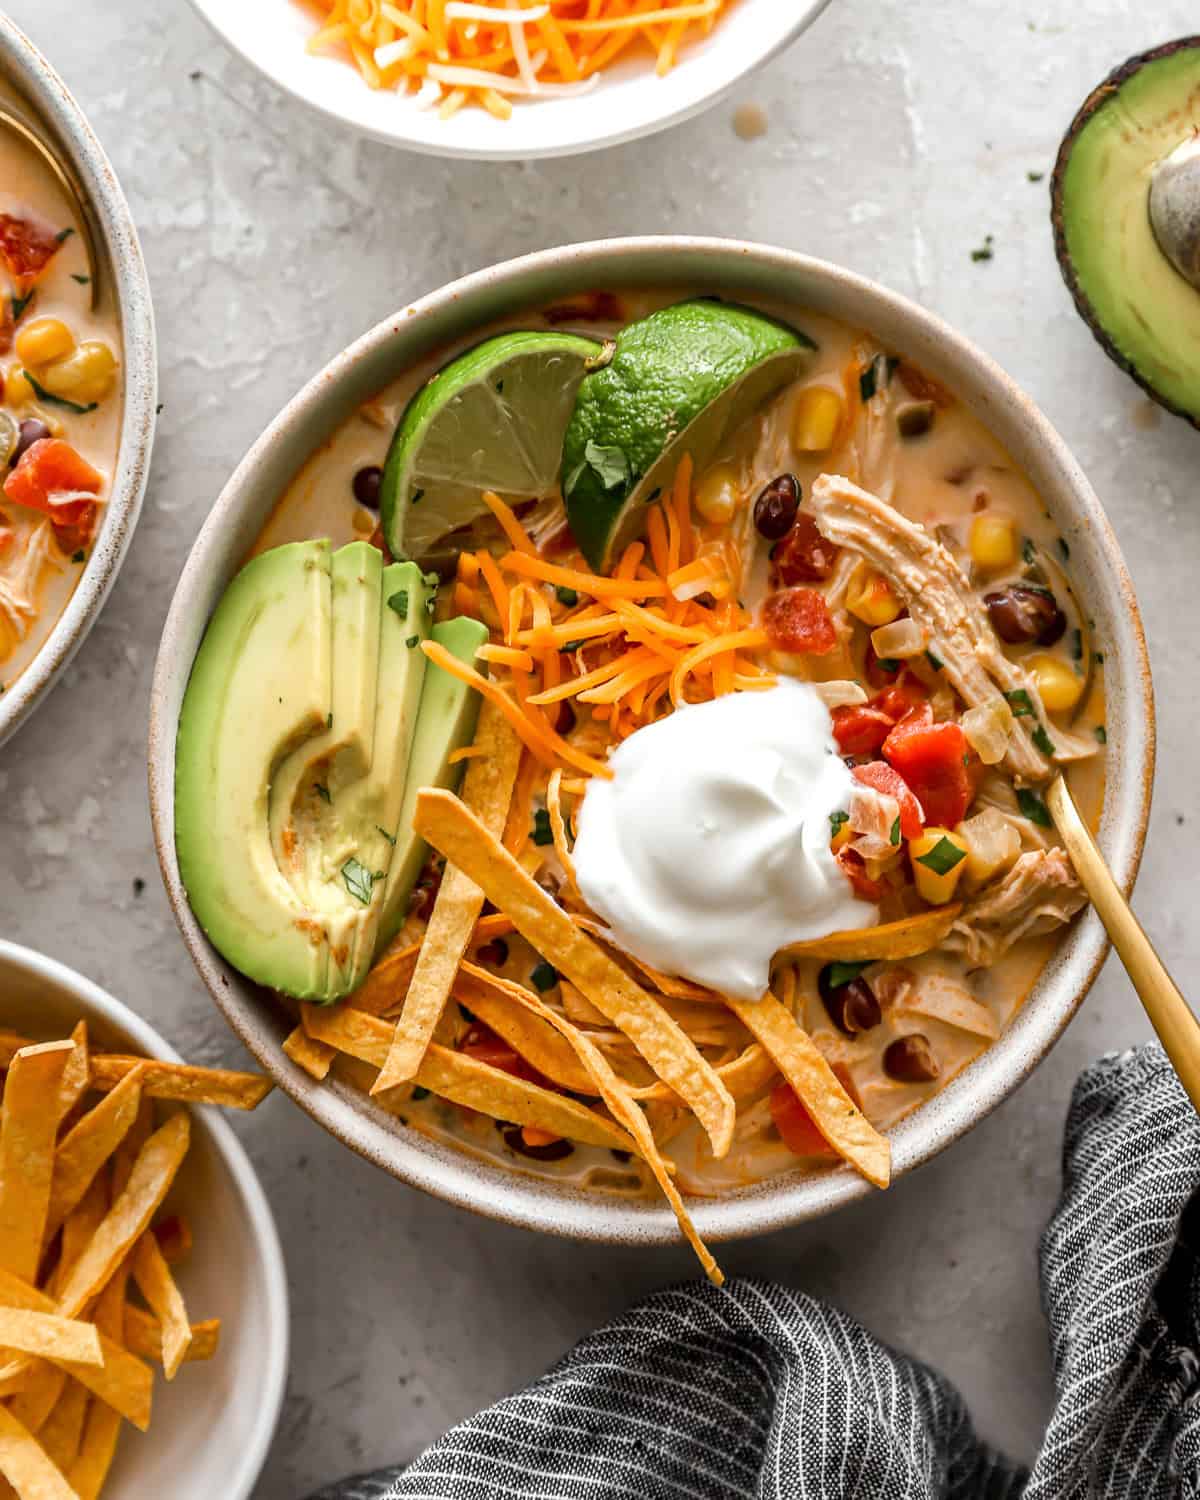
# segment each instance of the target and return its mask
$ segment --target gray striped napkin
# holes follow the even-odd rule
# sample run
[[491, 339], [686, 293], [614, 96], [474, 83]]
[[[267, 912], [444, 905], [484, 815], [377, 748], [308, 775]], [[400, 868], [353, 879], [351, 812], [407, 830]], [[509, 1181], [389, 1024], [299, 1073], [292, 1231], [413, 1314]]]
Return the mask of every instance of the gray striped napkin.
[[801, 1292], [753, 1280], [734, 1280], [721, 1292], [701, 1282], [662, 1291], [588, 1338], [530, 1387], [453, 1429], [412, 1464], [330, 1486], [310, 1500], [796, 1500], [800, 1498], [898, 1500], [1200, 1500], [1200, 1207], [1200, 1124], [1158, 1046], [1104, 1058], [1080, 1077], [1066, 1125], [1063, 1196], [1041, 1243], [1041, 1279], [1058, 1399], [1032, 1472], [1010, 1463], [977, 1438], [959, 1395], [937, 1374], [882, 1345], [850, 1318]]

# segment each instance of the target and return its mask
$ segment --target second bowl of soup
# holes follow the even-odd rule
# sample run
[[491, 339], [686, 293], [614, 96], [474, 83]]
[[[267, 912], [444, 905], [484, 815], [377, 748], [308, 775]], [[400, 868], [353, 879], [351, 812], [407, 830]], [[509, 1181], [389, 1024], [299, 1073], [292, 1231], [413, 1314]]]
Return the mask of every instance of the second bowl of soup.
[[295, 399], [238, 469], [197, 542], [173, 605], [156, 674], [150, 774], [158, 850], [183, 934], [216, 1000], [265, 1067], [334, 1134], [404, 1179], [510, 1221], [588, 1237], [662, 1240], [683, 1231], [716, 1277], [704, 1242], [792, 1223], [881, 1187], [947, 1144], [1007, 1094], [1054, 1042], [1099, 968], [1105, 944], [1049, 822], [1041, 791], [1061, 767], [1127, 885], [1140, 855], [1153, 754], [1149, 679], [1136, 605], [1103, 513], [1058, 438], [1008, 379], [960, 337], [902, 299], [836, 268], [773, 250], [703, 241], [632, 241], [554, 251], [468, 278], [373, 331]]

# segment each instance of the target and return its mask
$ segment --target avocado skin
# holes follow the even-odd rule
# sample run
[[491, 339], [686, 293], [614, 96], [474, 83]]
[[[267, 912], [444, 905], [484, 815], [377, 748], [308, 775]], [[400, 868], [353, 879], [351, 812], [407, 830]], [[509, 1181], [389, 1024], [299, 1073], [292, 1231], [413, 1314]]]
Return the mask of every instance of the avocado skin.
[[[1062, 276], [1080, 315], [1106, 354], [1160, 406], [1200, 429], [1200, 412], [1189, 410], [1163, 393], [1117, 344], [1105, 326], [1078, 278], [1069, 247], [1064, 205], [1065, 178], [1073, 150], [1083, 131], [1099, 110], [1109, 103], [1125, 84], [1149, 64], [1169, 58], [1185, 51], [1200, 49], [1200, 36], [1193, 35], [1162, 44], [1128, 59], [1116, 67], [1089, 95], [1077, 112], [1061, 142], [1050, 182], [1051, 218], [1056, 256]], [[1197, 78], [1200, 82], [1200, 59], [1198, 55]]]

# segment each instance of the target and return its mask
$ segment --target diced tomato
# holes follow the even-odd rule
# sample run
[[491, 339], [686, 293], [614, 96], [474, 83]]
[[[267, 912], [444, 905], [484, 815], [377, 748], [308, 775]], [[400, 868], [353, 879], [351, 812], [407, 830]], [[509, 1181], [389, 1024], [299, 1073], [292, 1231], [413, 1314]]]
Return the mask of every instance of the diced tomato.
[[807, 582], [822, 581], [829, 577], [836, 563], [839, 548], [821, 535], [812, 517], [802, 510], [790, 529], [773, 550], [771, 560], [779, 581], [785, 587]]
[[922, 806], [899, 773], [883, 761], [875, 761], [866, 765], [853, 767], [852, 776], [862, 784], [894, 798], [898, 804], [902, 837], [907, 840], [919, 837], [923, 827]]
[[12, 346], [15, 328], [15, 320], [13, 314], [11, 297], [0, 297], [0, 354], [8, 353]]
[[763, 607], [763, 626], [773, 648], [796, 654], [827, 654], [837, 647], [837, 635], [826, 601], [820, 593], [807, 588], [789, 588], [769, 595]]
[[33, 220], [0, 212], [0, 256], [23, 289], [36, 280], [59, 249], [61, 242], [54, 230]]
[[876, 904], [882, 900], [887, 889], [883, 883], [868, 876], [863, 858], [855, 851], [847, 846], [836, 852], [835, 857], [852, 886], [857, 897]]
[[831, 1156], [836, 1154], [817, 1128], [810, 1115], [790, 1084], [785, 1081], [776, 1086], [770, 1097], [770, 1109], [773, 1121], [788, 1149], [798, 1156]]
[[833, 733], [842, 755], [872, 754], [878, 751], [894, 724], [895, 719], [879, 709], [868, 705], [843, 705], [832, 710]]
[[870, 706], [889, 716], [893, 722], [898, 722], [909, 712], [927, 701], [928, 693], [923, 683], [910, 671], [905, 669], [870, 700]]
[[[4, 482], [3, 491], [9, 501], [49, 514], [58, 525], [73, 526], [80, 522], [94, 507], [94, 502], [86, 497], [98, 495], [104, 483], [103, 475], [82, 458], [72, 446], [61, 439], [43, 438], [30, 445]], [[71, 495], [77, 497], [65, 502], [57, 502], [56, 497]]]
[[926, 709], [913, 711], [892, 730], [882, 746], [884, 758], [898, 771], [921, 804], [928, 824], [953, 828], [962, 820], [974, 795], [973, 781], [968, 766], [970, 758], [966, 738], [960, 726], [954, 722], [934, 723], [930, 711]]

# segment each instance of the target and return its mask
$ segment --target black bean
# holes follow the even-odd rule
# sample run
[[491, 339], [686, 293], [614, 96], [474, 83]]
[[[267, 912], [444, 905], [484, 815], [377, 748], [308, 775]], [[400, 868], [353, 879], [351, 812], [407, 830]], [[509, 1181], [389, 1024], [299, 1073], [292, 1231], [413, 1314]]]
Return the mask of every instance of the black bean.
[[857, 977], [845, 984], [835, 987], [829, 983], [829, 966], [819, 974], [818, 985], [821, 998], [832, 1021], [844, 1033], [852, 1036], [871, 1029], [881, 1021], [880, 1006], [871, 987], [865, 979]]
[[507, 943], [502, 937], [497, 937], [481, 945], [476, 952], [476, 962], [502, 967], [507, 962], [509, 955], [509, 948]]
[[994, 630], [1007, 644], [1025, 644], [1032, 642], [1045, 646], [1054, 645], [1065, 632], [1067, 621], [1052, 592], [1039, 586], [1014, 584], [985, 596], [984, 601]]
[[27, 418], [19, 424], [18, 439], [10, 458], [10, 464], [14, 465], [33, 443], [52, 437], [51, 431], [45, 422], [35, 418]]
[[382, 469], [374, 464], [359, 469], [353, 477], [352, 486], [355, 499], [366, 508], [374, 511], [379, 509], [382, 478]]
[[554, 1161], [563, 1159], [571, 1154], [574, 1149], [572, 1143], [565, 1139], [559, 1139], [544, 1145], [531, 1146], [524, 1140], [521, 1127], [517, 1125], [509, 1125], [502, 1128], [502, 1135], [506, 1145], [516, 1153], [535, 1160], [544, 1161]]
[[885, 1051], [883, 1061], [885, 1071], [892, 1077], [903, 1082], [934, 1082], [940, 1077], [941, 1068], [927, 1038], [921, 1033], [911, 1033], [892, 1042]]
[[902, 439], [911, 440], [928, 433], [932, 427], [936, 416], [936, 409], [932, 401], [917, 401], [906, 403], [899, 408], [896, 414], [897, 431]]
[[756, 501], [754, 509], [754, 520], [757, 531], [767, 540], [779, 540], [789, 532], [795, 520], [801, 499], [800, 483], [794, 474], [786, 473], [778, 476], [762, 490]]

